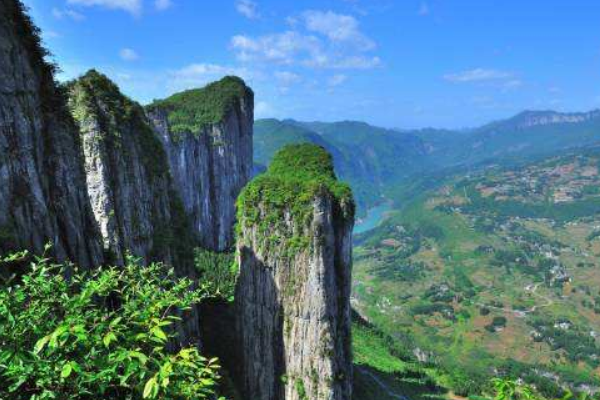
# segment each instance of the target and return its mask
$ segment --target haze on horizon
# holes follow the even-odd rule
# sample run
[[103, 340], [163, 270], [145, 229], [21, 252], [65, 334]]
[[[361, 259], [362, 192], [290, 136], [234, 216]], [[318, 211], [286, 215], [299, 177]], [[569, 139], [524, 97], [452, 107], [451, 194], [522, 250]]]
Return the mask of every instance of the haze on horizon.
[[457, 128], [469, 127], [508, 117], [527, 109], [551, 109], [559, 111], [586, 111], [600, 106], [600, 31], [596, 28], [600, 15], [600, 3], [594, 0], [529, 2], [510, 1], [382, 0], [310, 0], [301, 2], [266, 0], [229, 0], [218, 2], [183, 0], [25, 0], [42, 31], [45, 43], [62, 69], [61, 79], [71, 79], [93, 67], [109, 75], [132, 98], [145, 103], [181, 90], [204, 85], [225, 75], [240, 75], [256, 90], [256, 118], [272, 117], [305, 120], [361, 120], [377, 125], [396, 128], [433, 127]]

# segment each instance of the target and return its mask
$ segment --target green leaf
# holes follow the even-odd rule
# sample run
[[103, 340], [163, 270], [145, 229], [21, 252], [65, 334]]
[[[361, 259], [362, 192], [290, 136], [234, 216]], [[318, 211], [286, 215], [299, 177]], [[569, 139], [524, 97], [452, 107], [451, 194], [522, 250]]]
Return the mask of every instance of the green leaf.
[[143, 398], [152, 398], [156, 397], [158, 390], [158, 384], [155, 376], [154, 378], [149, 379], [145, 385], [143, 393]]
[[70, 363], [68, 363], [64, 365], [61, 372], [61, 377], [63, 378], [67, 378], [71, 375], [72, 369], [72, 367]]
[[166, 342], [168, 339], [166, 335], [162, 329], [158, 326], [155, 326], [151, 331], [152, 335], [161, 340]]
[[108, 348], [109, 347], [111, 342], [117, 340], [117, 339], [116, 335], [113, 332], [109, 332], [104, 336], [103, 341], [104, 345]]
[[50, 336], [44, 336], [36, 342], [36, 344], [34, 348], [34, 352], [35, 354], [39, 354], [43, 349], [46, 345], [50, 339]]

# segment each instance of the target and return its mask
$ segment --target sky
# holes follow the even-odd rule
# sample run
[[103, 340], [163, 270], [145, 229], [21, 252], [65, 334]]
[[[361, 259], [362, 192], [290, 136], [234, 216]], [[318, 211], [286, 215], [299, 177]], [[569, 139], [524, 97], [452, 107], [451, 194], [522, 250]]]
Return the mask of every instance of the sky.
[[225, 75], [239, 75], [255, 90], [255, 118], [291, 118], [310, 121], [357, 120], [392, 128], [466, 128], [509, 117], [524, 110], [586, 111], [600, 107], [600, 0], [210, 0], [23, 0], [37, 25], [42, 29], [44, 42], [61, 68], [60, 80], [72, 79], [92, 68], [96, 68], [118, 83], [124, 93], [144, 104], [185, 89], [200, 87]]

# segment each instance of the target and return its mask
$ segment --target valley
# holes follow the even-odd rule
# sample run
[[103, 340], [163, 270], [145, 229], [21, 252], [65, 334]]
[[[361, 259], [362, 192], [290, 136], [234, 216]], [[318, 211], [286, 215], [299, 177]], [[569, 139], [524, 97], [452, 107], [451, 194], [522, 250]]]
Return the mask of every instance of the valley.
[[[381, 150], [370, 145], [353, 148], [354, 164], [348, 164], [343, 154], [355, 139], [353, 135], [344, 136], [344, 129], [355, 123], [334, 124], [281, 121], [267, 135], [257, 120], [256, 137], [277, 137], [280, 141], [320, 143], [332, 152], [337, 173], [352, 186], [359, 199], [355, 239], [352, 305], [374, 330], [368, 334], [385, 338], [380, 348], [376, 339], [363, 340], [364, 334], [355, 323], [356, 380], [374, 393], [364, 398], [394, 399], [412, 392], [410, 399], [422, 397], [475, 396], [489, 391], [490, 378], [499, 374], [533, 384], [547, 397], [559, 397], [564, 389], [594, 393], [600, 385], [599, 373], [600, 341], [600, 277], [598, 261], [600, 254], [600, 148], [594, 146], [600, 141], [600, 121], [595, 113], [567, 114], [529, 112], [470, 131], [429, 130], [394, 132], [372, 128], [367, 135], [412, 137], [420, 143], [418, 155], [414, 153], [408, 167], [403, 167], [404, 160], [390, 156], [388, 168], [395, 170], [384, 175], [373, 165], [369, 153], [379, 154]], [[255, 142], [255, 152], [265, 155], [269, 152], [260, 140]], [[359, 178], [363, 170], [372, 174], [372, 180]], [[385, 354], [384, 358], [369, 358], [368, 353]], [[372, 186], [377, 180], [386, 184]], [[368, 126], [356, 122], [365, 131]]]
[[600, 329], [598, 243], [600, 220], [600, 199], [596, 192], [600, 150], [589, 149], [576, 154], [556, 157], [519, 167], [493, 167], [467, 177], [462, 176], [439, 182], [437, 187], [418, 196], [397, 211], [378, 228], [358, 235], [356, 239], [353, 305], [374, 324], [399, 341], [411, 343], [412, 356], [440, 367], [449, 373], [447, 384], [457, 393], [472, 394], [485, 385], [486, 377], [499, 370], [545, 387], [552, 394], [562, 383], [581, 388], [597, 386], [600, 346], [597, 333]]

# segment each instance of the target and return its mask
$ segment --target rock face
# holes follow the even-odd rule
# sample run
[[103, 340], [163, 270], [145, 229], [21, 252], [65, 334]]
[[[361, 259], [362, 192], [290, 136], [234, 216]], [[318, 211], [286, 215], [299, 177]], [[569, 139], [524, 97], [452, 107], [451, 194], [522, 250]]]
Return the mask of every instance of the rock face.
[[102, 263], [100, 243], [89, 205], [77, 130], [64, 106], [63, 97], [53, 82], [53, 68], [44, 62], [45, 50], [40, 46], [37, 30], [23, 11], [21, 3], [16, 0], [0, 0], [0, 103], [0, 251], [8, 251], [25, 248], [41, 253], [46, 243], [52, 243], [54, 255], [60, 260], [70, 259], [82, 266], [93, 266]]
[[162, 261], [173, 263], [178, 247], [182, 247], [187, 236], [190, 252], [194, 245], [185, 229], [185, 219], [181, 211], [179, 196], [173, 189], [167, 159], [161, 143], [148, 123], [143, 108], [120, 93], [119, 88], [105, 76], [93, 70], [68, 85], [69, 107], [79, 126], [85, 160], [86, 179], [90, 198], [96, 220], [100, 227], [108, 260], [122, 265], [127, 252], [142, 258], [145, 262]]
[[192, 223], [203, 247], [217, 251], [229, 250], [233, 244], [233, 227], [235, 219], [235, 200], [243, 187], [249, 180], [252, 174], [253, 94], [240, 78], [227, 77], [204, 88], [182, 92], [162, 101], [158, 101], [147, 108], [148, 115], [161, 139], [167, 153], [171, 172], [183, 202], [184, 208]]
[[352, 364], [350, 334], [351, 238], [354, 219], [354, 205], [349, 187], [336, 182], [330, 155], [318, 146], [304, 144], [286, 147], [276, 155], [267, 173], [257, 178], [244, 189], [238, 201], [239, 236], [237, 245], [240, 273], [236, 294], [237, 326], [240, 337], [241, 367], [241, 384], [245, 398], [268, 400], [351, 400]]

